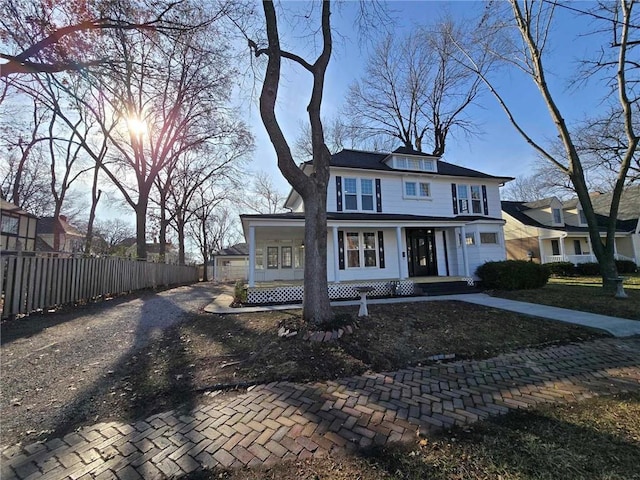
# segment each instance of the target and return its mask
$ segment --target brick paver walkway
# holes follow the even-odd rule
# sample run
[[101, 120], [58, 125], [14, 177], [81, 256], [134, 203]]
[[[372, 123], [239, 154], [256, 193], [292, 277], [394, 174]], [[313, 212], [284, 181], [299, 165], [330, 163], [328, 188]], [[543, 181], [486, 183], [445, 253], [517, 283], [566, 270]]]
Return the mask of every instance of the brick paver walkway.
[[640, 389], [640, 337], [621, 339], [606, 339], [539, 350], [525, 350], [480, 361], [465, 361], [406, 369], [395, 372], [356, 376], [334, 381], [305, 384], [278, 382], [260, 386], [229, 401], [215, 401], [184, 415], [169, 411], [132, 424], [114, 422], [98, 424], [43, 443], [6, 448], [2, 453], [1, 479], [26, 478], [62, 479], [115, 478], [121, 479], [177, 477], [202, 467], [232, 467], [253, 466], [353, 450], [372, 445], [415, 440], [417, 428], [428, 430], [464, 424], [545, 402], [567, 402], [598, 395]]

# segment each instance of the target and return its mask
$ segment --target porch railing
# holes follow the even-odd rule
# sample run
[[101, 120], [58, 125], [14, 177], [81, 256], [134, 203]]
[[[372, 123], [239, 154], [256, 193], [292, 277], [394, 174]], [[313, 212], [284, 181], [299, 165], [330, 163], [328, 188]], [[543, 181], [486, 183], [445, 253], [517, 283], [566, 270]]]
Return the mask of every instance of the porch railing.
[[[543, 257], [543, 263], [564, 262], [570, 262], [575, 264], [591, 262], [597, 262], [595, 255], [589, 254], [584, 254], [582, 255], [549, 255]], [[614, 257], [617, 260], [636, 261], [632, 258], [624, 255], [619, 254], [615, 254]]]

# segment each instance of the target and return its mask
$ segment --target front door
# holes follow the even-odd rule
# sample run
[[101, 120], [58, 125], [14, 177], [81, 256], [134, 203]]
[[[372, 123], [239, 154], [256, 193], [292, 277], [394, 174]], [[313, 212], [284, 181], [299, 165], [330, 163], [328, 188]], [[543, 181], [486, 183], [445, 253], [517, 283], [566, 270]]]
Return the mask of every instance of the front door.
[[433, 229], [406, 229], [407, 249], [409, 277], [426, 276], [433, 276], [438, 274], [437, 269], [435, 239], [435, 233]]

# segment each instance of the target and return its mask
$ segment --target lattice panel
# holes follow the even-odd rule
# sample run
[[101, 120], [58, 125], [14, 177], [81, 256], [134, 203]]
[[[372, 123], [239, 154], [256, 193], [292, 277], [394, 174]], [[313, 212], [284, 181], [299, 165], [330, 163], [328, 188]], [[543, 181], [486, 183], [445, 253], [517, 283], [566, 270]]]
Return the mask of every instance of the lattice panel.
[[[370, 287], [374, 289], [368, 296], [371, 297], [392, 296], [392, 285], [395, 283], [396, 296], [409, 296], [414, 294], [414, 284], [410, 281], [401, 282], [375, 281], [352, 283], [337, 284], [329, 284], [329, 296], [331, 300], [344, 299], [355, 299], [360, 297], [354, 287]], [[247, 294], [247, 303], [252, 304], [268, 304], [301, 302], [303, 298], [303, 286], [298, 285], [296, 286], [289, 286], [266, 288], [249, 288]]]

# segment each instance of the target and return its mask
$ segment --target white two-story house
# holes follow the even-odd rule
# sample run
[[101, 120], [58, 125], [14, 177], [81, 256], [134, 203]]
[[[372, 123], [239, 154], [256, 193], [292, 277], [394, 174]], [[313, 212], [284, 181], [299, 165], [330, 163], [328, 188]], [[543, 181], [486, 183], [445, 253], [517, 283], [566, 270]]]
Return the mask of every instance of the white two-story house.
[[[356, 283], [380, 287], [380, 295], [390, 284], [409, 292], [415, 282], [427, 277], [467, 279], [471, 281], [478, 266], [488, 261], [506, 259], [499, 187], [513, 178], [495, 176], [444, 162], [437, 157], [400, 147], [391, 153], [344, 150], [332, 156], [327, 205], [327, 267], [332, 297], [350, 296], [342, 285]], [[240, 215], [249, 250], [248, 288], [250, 297], [253, 289], [271, 287], [277, 282], [295, 284], [304, 278], [304, 205], [298, 193], [292, 190], [285, 203], [290, 213], [255, 215]], [[288, 299], [271, 297], [257, 300], [275, 301]], [[311, 164], [304, 164], [303, 171], [311, 172]]]

